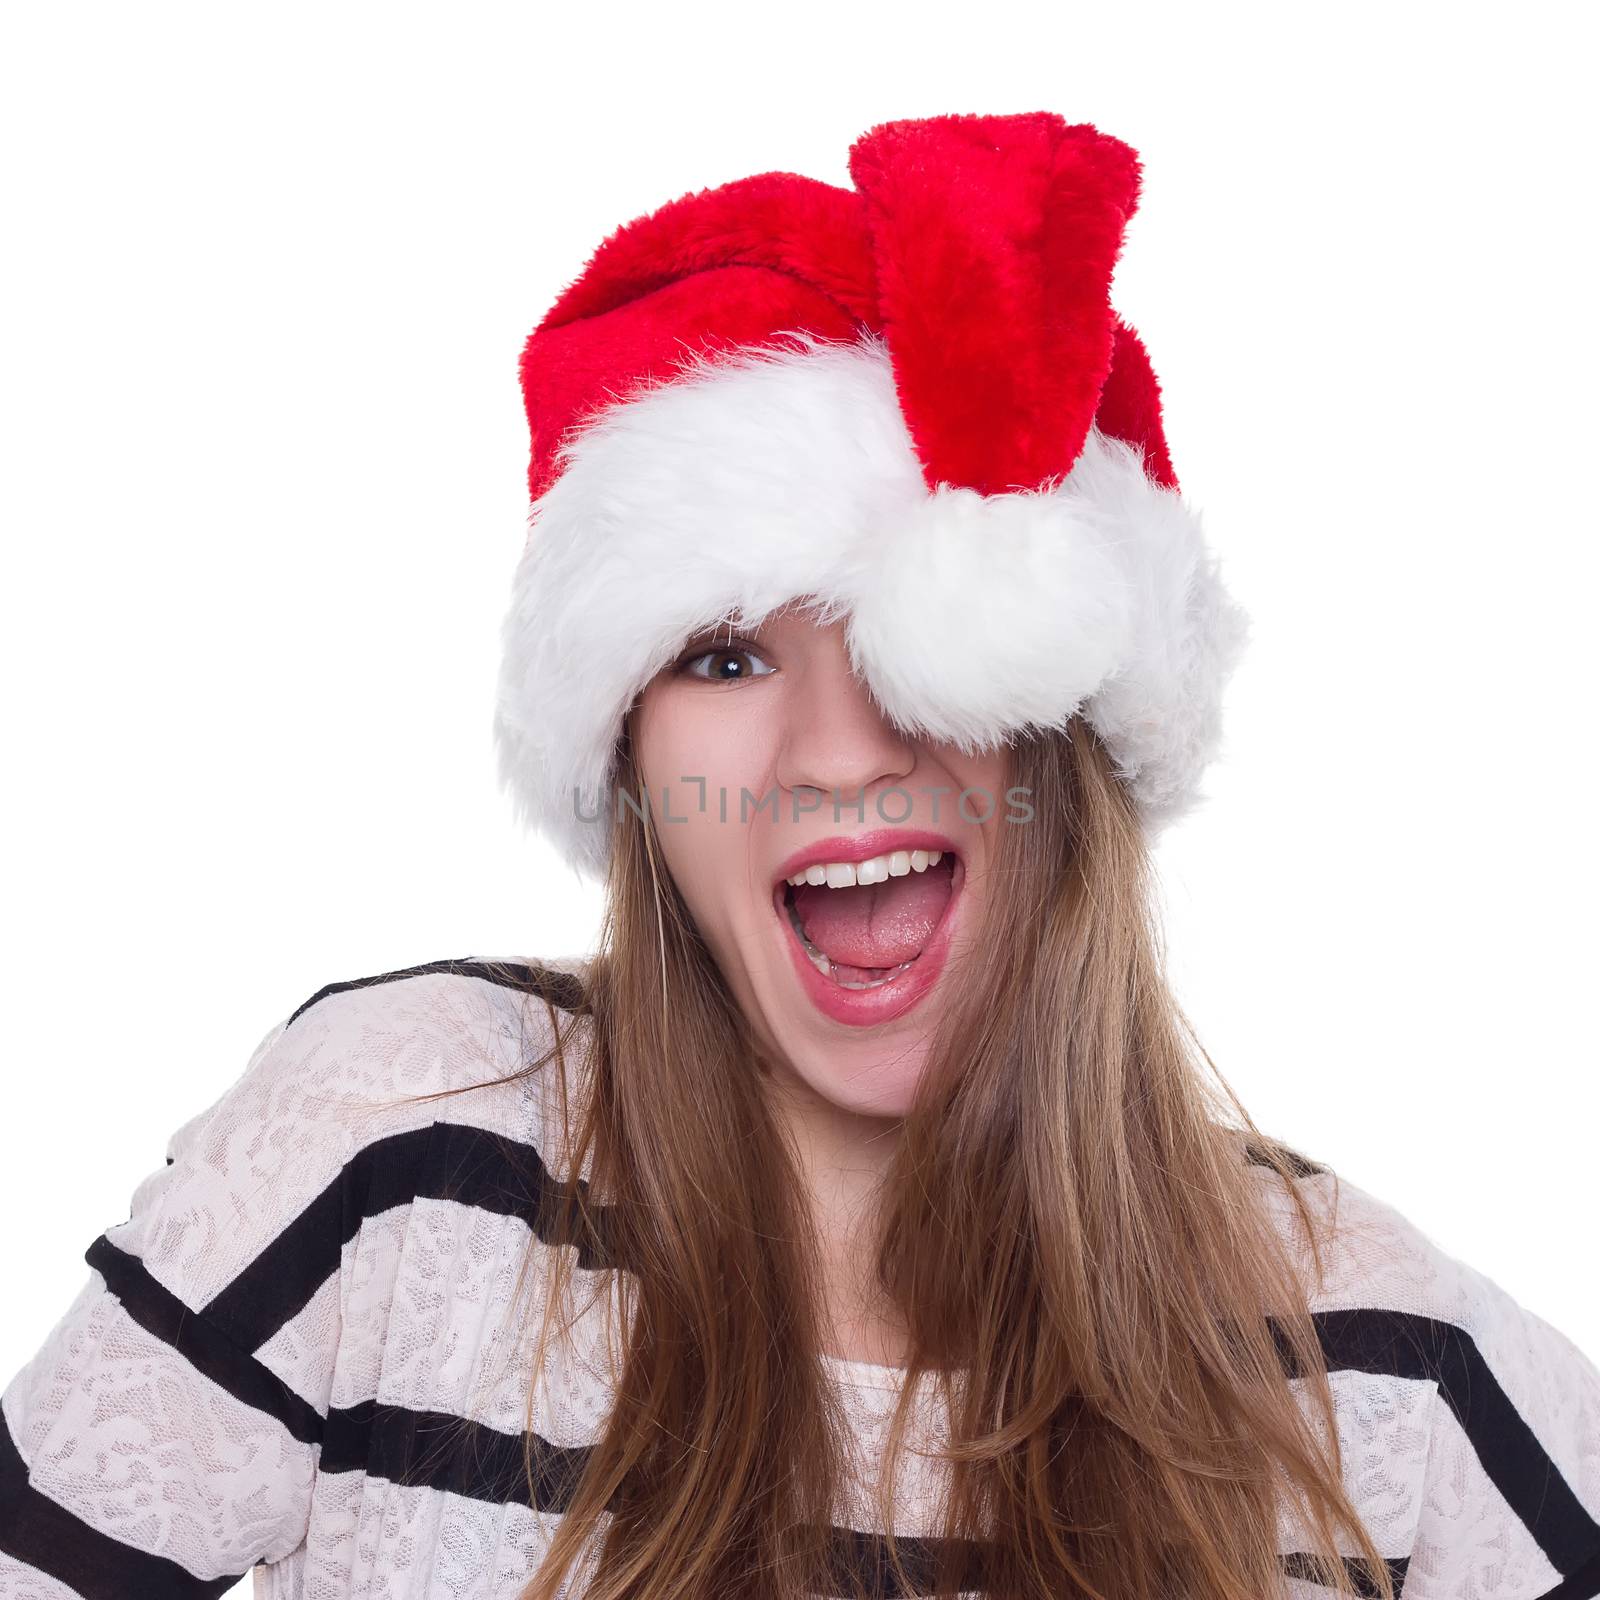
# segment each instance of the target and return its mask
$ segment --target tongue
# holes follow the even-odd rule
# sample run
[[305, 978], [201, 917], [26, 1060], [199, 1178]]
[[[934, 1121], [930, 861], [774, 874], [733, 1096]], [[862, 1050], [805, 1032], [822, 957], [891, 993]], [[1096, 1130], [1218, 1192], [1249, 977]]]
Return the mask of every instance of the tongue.
[[925, 948], [946, 907], [951, 891], [951, 867], [942, 862], [920, 873], [914, 872], [873, 884], [834, 888], [818, 885], [802, 885], [793, 890], [796, 912], [809, 940], [835, 964], [861, 968], [886, 968], [911, 960]]

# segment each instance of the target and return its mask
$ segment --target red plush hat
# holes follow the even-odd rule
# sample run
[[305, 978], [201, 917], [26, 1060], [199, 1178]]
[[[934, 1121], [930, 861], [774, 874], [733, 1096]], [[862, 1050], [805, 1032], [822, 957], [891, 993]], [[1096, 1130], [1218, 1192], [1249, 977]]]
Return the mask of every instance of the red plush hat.
[[582, 872], [605, 872], [615, 742], [634, 695], [698, 633], [714, 624], [749, 631], [778, 606], [808, 598], [821, 621], [844, 618], [851, 659], [889, 718], [908, 732], [978, 750], [1081, 713], [1105, 742], [1150, 831], [1189, 809], [1220, 738], [1221, 695], [1249, 632], [1179, 491], [1163, 434], [1159, 387], [1140, 339], [1110, 307], [1110, 279], [1141, 184], [1137, 154], [1123, 142], [1045, 113], [905, 119], [876, 126], [850, 148], [851, 191], [790, 173], [767, 173], [684, 196], [614, 231], [531, 334], [520, 370], [532, 441], [528, 538], [507, 620], [495, 726], [502, 775], [523, 821], [547, 833]]

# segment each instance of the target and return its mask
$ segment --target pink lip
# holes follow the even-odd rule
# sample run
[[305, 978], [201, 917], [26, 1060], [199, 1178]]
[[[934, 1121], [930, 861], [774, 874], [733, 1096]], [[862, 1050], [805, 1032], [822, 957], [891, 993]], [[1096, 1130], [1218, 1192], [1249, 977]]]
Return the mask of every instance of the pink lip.
[[[923, 831], [893, 829], [820, 841], [794, 854], [784, 865], [774, 886], [773, 899], [779, 934], [788, 948], [802, 990], [822, 1014], [846, 1026], [865, 1027], [884, 1024], [905, 1015], [933, 989], [942, 973], [951, 948], [966, 867], [958, 850], [941, 835]], [[816, 969], [790, 926], [785, 903], [786, 878], [817, 861], [861, 861], [897, 849], [948, 850], [954, 858], [950, 900], [927, 946], [907, 970], [871, 989], [853, 990], [840, 987]]]

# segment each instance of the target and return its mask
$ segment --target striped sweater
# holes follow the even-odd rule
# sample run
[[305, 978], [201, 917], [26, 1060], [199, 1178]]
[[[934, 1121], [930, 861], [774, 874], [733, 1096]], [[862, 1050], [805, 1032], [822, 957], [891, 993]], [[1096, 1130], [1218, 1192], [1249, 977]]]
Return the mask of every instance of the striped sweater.
[[[0, 1395], [0, 1598], [219, 1596], [247, 1575], [263, 1597], [514, 1597], [528, 1580], [562, 1512], [562, 1494], [603, 1424], [609, 1391], [601, 1303], [554, 1350], [534, 1387], [529, 1334], [541, 1302], [537, 1268], [517, 1287], [525, 1253], [545, 1265], [562, 1246], [539, 1237], [540, 1185], [565, 1175], [549, 1072], [428, 1102], [402, 1099], [511, 1073], [550, 1033], [542, 995], [567, 1012], [583, 1009], [583, 961], [522, 965], [459, 959], [327, 986], [271, 1029], [233, 1086], [171, 1137], [164, 1162], [134, 1189], [129, 1215], [87, 1246], [88, 1279], [39, 1350]], [[1346, 1484], [1406, 1600], [1589, 1600], [1600, 1595], [1600, 1370], [1566, 1338], [1372, 1195], [1343, 1179], [1325, 1272], [1311, 1300], [1333, 1384]], [[871, 1491], [899, 1376], [894, 1369], [823, 1358], [852, 1418], [852, 1470], [834, 1531], [838, 1559], [886, 1583]], [[930, 1558], [933, 1484], [911, 1458], [894, 1527], [913, 1576]], [[1290, 1596], [1326, 1595], [1303, 1573], [1287, 1508], [1280, 1548]], [[1308, 1162], [1296, 1181], [1318, 1208], [1332, 1196], [1332, 1174]], [[604, 1264], [598, 1240], [581, 1242], [578, 1278]], [[1287, 1229], [1291, 1207], [1273, 1182], [1265, 1190]], [[539, 1491], [529, 1497], [523, 1445], [532, 1446]], [[583, 1594], [581, 1563], [566, 1593]]]

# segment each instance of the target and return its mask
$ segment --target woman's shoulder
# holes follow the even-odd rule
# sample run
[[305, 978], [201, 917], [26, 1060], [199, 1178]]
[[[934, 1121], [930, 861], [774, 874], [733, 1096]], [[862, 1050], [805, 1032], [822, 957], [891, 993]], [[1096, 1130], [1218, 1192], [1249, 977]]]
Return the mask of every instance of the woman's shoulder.
[[495, 1171], [539, 1164], [547, 1150], [556, 1086], [549, 1070], [524, 1070], [547, 1056], [585, 1011], [583, 958], [542, 961], [467, 958], [437, 961], [330, 982], [294, 1005], [270, 1028], [228, 1087], [168, 1138], [164, 1162], [136, 1185], [126, 1221], [107, 1228], [90, 1253], [90, 1263], [112, 1277], [134, 1257], [191, 1307], [209, 1306], [223, 1319], [250, 1297], [237, 1284], [242, 1266], [254, 1263], [253, 1284], [266, 1285], [311, 1243], [345, 1239], [362, 1214], [404, 1202], [429, 1173], [489, 1171], [477, 1147], [493, 1152]]
[[[436, 1278], [410, 1302], [396, 1299], [401, 1270], [451, 1259], [456, 1239], [483, 1245], [473, 1219], [524, 1218], [543, 1171], [539, 1072], [518, 1072], [546, 1054], [564, 1017], [582, 1013], [584, 962], [438, 961], [326, 984], [274, 1023], [226, 1090], [166, 1140], [164, 1158], [135, 1188], [126, 1218], [105, 1228], [83, 1252], [92, 1274], [36, 1353], [0, 1391], [0, 1594], [16, 1560], [50, 1572], [98, 1570], [106, 1593], [172, 1593], [184, 1566], [208, 1594], [219, 1590], [210, 1579], [302, 1551], [318, 1471], [356, 1467], [378, 1375], [399, 1370], [385, 1359], [393, 1307], [397, 1339], [414, 1345], [426, 1315], [476, 1349], [472, 1317], [500, 1303], [485, 1291], [440, 1295]], [[493, 1254], [461, 1248], [460, 1271], [482, 1273]]]
[[509, 1077], [546, 1052], [569, 1021], [586, 1014], [588, 960], [580, 957], [540, 960], [467, 957], [432, 961], [329, 982], [285, 1012], [258, 1045], [243, 1072], [221, 1098], [239, 1115], [269, 1121], [308, 1119], [347, 1126], [352, 1144], [359, 1143], [366, 1125], [389, 1131], [437, 1116], [445, 1102], [427, 1097], [454, 1094]]
[[1286, 1186], [1266, 1179], [1269, 1206], [1306, 1268], [1313, 1312], [1381, 1310], [1398, 1318], [1447, 1325], [1467, 1335], [1491, 1336], [1502, 1323], [1531, 1316], [1495, 1278], [1451, 1250], [1401, 1205], [1324, 1164], [1298, 1157], [1292, 1183], [1313, 1218], [1320, 1248], [1314, 1266]]
[[1312, 1214], [1319, 1248], [1312, 1257], [1287, 1187], [1262, 1170], [1271, 1204], [1305, 1273], [1309, 1304], [1334, 1389], [1341, 1438], [1361, 1447], [1352, 1466], [1361, 1485], [1375, 1472], [1384, 1489], [1374, 1514], [1405, 1526], [1409, 1591], [1428, 1596], [1476, 1592], [1475, 1585], [1514, 1597], [1544, 1596], [1565, 1578], [1595, 1583], [1572, 1593], [1600, 1593], [1600, 1367], [1571, 1337], [1526, 1305], [1500, 1281], [1450, 1248], [1399, 1205], [1327, 1167], [1307, 1162], [1290, 1180]]
[[[1269, 1185], [1269, 1203], [1303, 1268], [1311, 1311], [1329, 1331], [1346, 1329], [1346, 1341], [1372, 1363], [1385, 1362], [1399, 1374], [1463, 1385], [1489, 1371], [1533, 1408], [1545, 1409], [1560, 1390], [1570, 1399], [1586, 1398], [1600, 1431], [1600, 1374], [1571, 1338], [1525, 1305], [1495, 1277], [1449, 1247], [1397, 1203], [1326, 1166], [1307, 1163], [1292, 1181], [1315, 1222], [1318, 1250], [1312, 1256], [1284, 1185]], [[1593, 1463], [1600, 1488], [1600, 1462]]]
[[244, 1076], [256, 1072], [266, 1089], [282, 1086], [292, 1098], [302, 1090], [318, 1103], [333, 1104], [335, 1095], [349, 1103], [450, 1092], [515, 1071], [551, 1044], [556, 1027], [587, 1013], [588, 957], [538, 959], [472, 957], [436, 960], [327, 983], [289, 1010], [266, 1036]]

